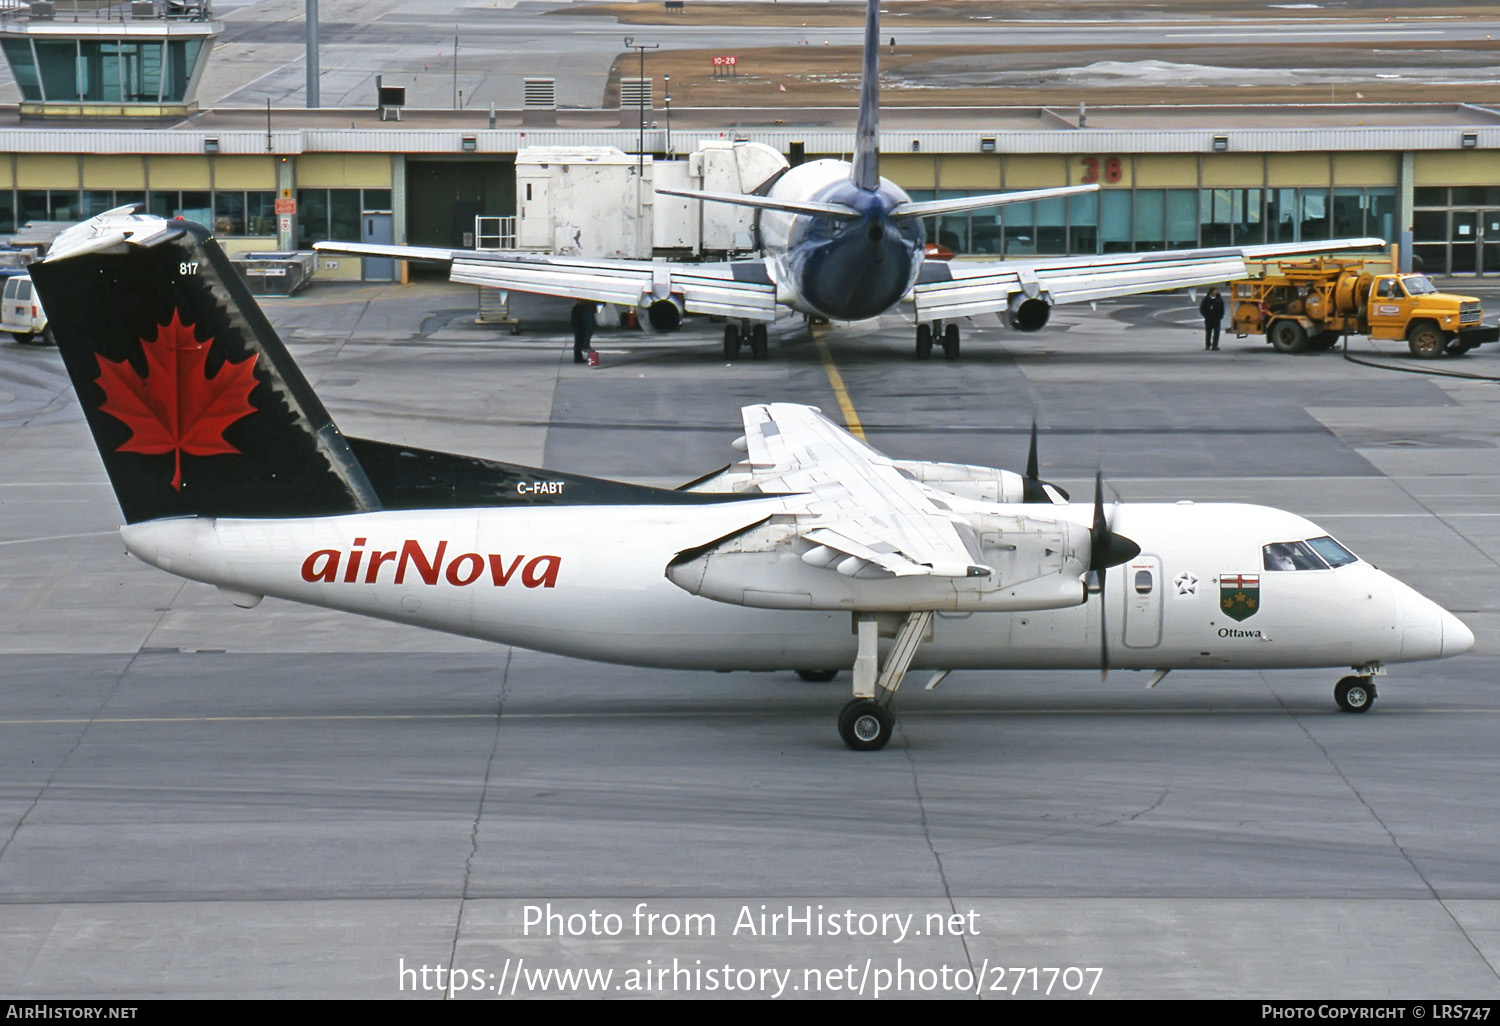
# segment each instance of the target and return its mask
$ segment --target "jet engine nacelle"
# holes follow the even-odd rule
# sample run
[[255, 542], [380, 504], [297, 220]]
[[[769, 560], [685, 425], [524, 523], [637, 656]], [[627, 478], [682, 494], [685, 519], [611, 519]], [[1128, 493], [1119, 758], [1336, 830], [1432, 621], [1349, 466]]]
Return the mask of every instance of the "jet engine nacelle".
[[685, 310], [679, 298], [673, 296], [667, 298], [657, 299], [644, 302], [636, 308], [637, 324], [645, 331], [656, 333], [672, 332], [681, 328]]
[[[899, 576], [872, 563], [802, 539], [797, 524], [778, 517], [710, 544], [684, 552], [667, 566], [666, 577], [687, 592], [726, 603], [768, 609], [852, 610], [872, 612], [949, 611], [1018, 611], [1068, 608], [1087, 601], [1082, 575], [1087, 570], [1088, 528], [1066, 522], [1017, 517], [998, 518], [977, 535], [987, 557], [999, 564], [994, 573], [972, 576], [943, 576], [925, 573]], [[991, 531], [1002, 526], [1015, 530]]]
[[1045, 297], [1028, 297], [1023, 294], [1018, 294], [1012, 298], [1009, 306], [1007, 318], [1009, 326], [1013, 329], [1025, 332], [1033, 332], [1039, 330], [1046, 325], [1050, 316], [1051, 304]]

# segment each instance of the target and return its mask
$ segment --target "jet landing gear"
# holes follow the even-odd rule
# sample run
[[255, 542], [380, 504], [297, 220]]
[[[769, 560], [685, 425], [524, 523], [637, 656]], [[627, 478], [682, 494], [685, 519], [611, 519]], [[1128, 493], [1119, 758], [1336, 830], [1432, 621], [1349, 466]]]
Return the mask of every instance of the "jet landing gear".
[[1347, 676], [1338, 681], [1334, 689], [1334, 697], [1341, 710], [1348, 713], [1362, 713], [1368, 710], [1378, 695], [1372, 677], [1362, 676]]
[[895, 722], [889, 706], [907, 671], [920, 644], [928, 635], [933, 617], [932, 611], [910, 612], [899, 628], [883, 666], [878, 667], [879, 623], [873, 615], [860, 615], [856, 621], [858, 648], [854, 668], [853, 700], [844, 706], [838, 717], [838, 730], [847, 747], [856, 751], [874, 751], [884, 748], [893, 734]]
[[848, 747], [857, 751], [878, 750], [884, 747], [891, 737], [894, 727], [894, 717], [888, 708], [871, 699], [854, 699], [841, 710], [838, 719], [838, 725], [841, 736]]
[[747, 321], [737, 324], [731, 321], [724, 326], [724, 358], [729, 361], [739, 360], [741, 353], [742, 343], [748, 343], [754, 360], [766, 360], [768, 355], [768, 332], [766, 324], [758, 322], [753, 324]]
[[946, 324], [941, 320], [936, 320], [926, 324], [918, 324], [916, 332], [916, 359], [925, 361], [929, 359], [935, 343], [941, 345], [945, 360], [957, 360], [960, 355], [960, 333], [957, 324]]

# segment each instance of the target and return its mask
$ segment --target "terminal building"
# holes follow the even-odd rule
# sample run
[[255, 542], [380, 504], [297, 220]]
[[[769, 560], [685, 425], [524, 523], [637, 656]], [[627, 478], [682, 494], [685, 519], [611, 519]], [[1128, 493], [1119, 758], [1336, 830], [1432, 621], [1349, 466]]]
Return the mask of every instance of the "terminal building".
[[[180, 216], [210, 225], [231, 251], [308, 249], [315, 240], [384, 241], [457, 248], [473, 245], [474, 217], [515, 215], [516, 152], [531, 146], [611, 146], [661, 157], [691, 150], [699, 140], [747, 139], [769, 144], [794, 163], [852, 151], [855, 109], [669, 109], [650, 104], [651, 81], [625, 83], [641, 103], [610, 110], [555, 110], [544, 79], [528, 90], [524, 110], [404, 110], [396, 121], [372, 101], [369, 109], [199, 110], [194, 91], [219, 29], [194, 5], [137, 0], [124, 17], [119, 3], [101, 4], [101, 17], [48, 18], [46, 2], [31, 3], [29, 17], [0, 16], [0, 44], [22, 97], [0, 111], [0, 236], [30, 221], [72, 221], [132, 201], [161, 216]], [[1097, 182], [1098, 193], [932, 219], [928, 236], [958, 253], [1005, 257], [1119, 252], [1374, 235], [1402, 245], [1402, 259], [1432, 274], [1500, 274], [1500, 112], [1475, 105], [1336, 105], [1271, 107], [887, 108], [881, 114], [882, 173], [918, 199]], [[381, 279], [393, 274], [389, 263], [328, 256], [319, 260], [318, 277]]]

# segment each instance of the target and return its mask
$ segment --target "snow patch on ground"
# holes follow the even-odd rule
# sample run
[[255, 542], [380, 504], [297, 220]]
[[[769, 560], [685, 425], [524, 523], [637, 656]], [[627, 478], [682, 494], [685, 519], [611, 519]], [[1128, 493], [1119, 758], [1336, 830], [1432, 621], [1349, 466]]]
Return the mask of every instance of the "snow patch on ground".
[[1398, 79], [1413, 83], [1444, 84], [1492, 83], [1500, 80], [1495, 66], [1455, 67], [1436, 63], [1427, 67], [1412, 64], [1398, 72], [1380, 72], [1368, 67], [1347, 68], [1325, 67], [1261, 68], [1234, 66], [1229, 67], [1151, 60], [1133, 61], [1102, 60], [1083, 66], [1049, 69], [992, 70], [986, 67], [945, 62], [925, 68], [919, 78], [898, 73], [882, 79], [890, 87], [900, 89], [930, 89], [964, 87], [1093, 87], [1102, 88], [1138, 86], [1240, 86], [1274, 84], [1344, 84], [1364, 81]]

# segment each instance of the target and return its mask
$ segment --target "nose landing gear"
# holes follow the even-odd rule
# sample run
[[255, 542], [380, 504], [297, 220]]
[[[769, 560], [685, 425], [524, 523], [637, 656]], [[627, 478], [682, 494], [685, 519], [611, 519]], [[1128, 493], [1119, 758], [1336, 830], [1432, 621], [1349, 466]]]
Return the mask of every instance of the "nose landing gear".
[[1348, 713], [1362, 713], [1368, 711], [1377, 696], [1376, 688], [1371, 677], [1361, 676], [1346, 676], [1338, 681], [1334, 689], [1334, 697], [1341, 710]]

